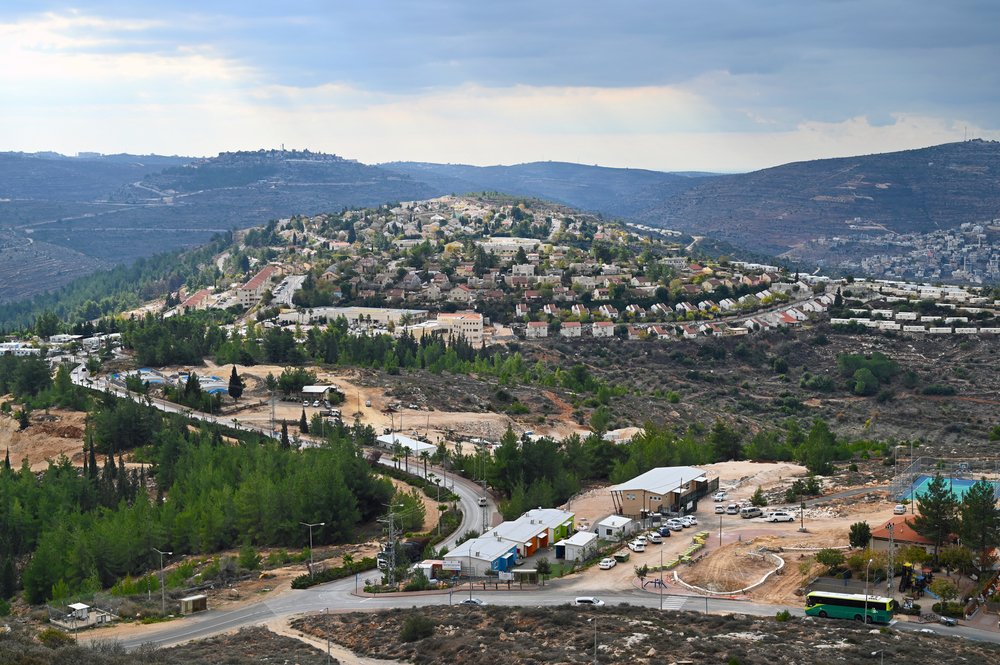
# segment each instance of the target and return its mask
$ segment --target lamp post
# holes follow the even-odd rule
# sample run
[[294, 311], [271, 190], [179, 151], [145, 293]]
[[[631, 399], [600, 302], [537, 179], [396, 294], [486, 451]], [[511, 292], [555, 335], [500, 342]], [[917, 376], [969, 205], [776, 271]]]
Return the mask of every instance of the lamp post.
[[588, 618], [588, 622], [593, 622], [595, 630], [594, 637], [594, 657], [593, 661], [594, 665], [598, 664], [597, 663], [598, 643], [598, 634], [597, 617], [593, 617], [589, 619]]
[[871, 652], [872, 657], [873, 656], [877, 654], [881, 654], [880, 659], [880, 661], [881, 665], [884, 665], [884, 649], [880, 650]]
[[329, 616], [329, 608], [325, 608], [323, 612], [327, 614], [328, 619], [327, 623], [328, 633], [327, 645], [328, 651], [328, 665], [332, 662], [331, 651], [331, 630]]
[[315, 526], [325, 526], [325, 523], [316, 523], [312, 524], [301, 522], [299, 524], [309, 527], [310, 541], [310, 576], [312, 580], [314, 578], [313, 561], [313, 549], [312, 528]]
[[661, 575], [660, 580], [660, 611], [664, 610], [663, 609], [663, 585], [663, 549], [661, 546], [660, 551], [660, 571]]
[[153, 551], [157, 551], [160, 556], [161, 568], [161, 611], [164, 618], [166, 617], [165, 610], [165, 582], [163, 560], [163, 555], [172, 556], [173, 552], [163, 552], [153, 547]]
[[874, 560], [870, 558], [868, 563], [866, 567], [866, 573], [865, 600], [865, 617], [864, 619], [865, 623], [868, 623], [868, 593], [869, 571], [871, 565]]

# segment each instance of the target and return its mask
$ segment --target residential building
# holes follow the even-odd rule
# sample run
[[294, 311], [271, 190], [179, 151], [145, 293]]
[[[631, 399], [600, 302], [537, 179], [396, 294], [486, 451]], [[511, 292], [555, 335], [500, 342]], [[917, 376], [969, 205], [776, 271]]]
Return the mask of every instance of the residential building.
[[604, 338], [613, 337], [615, 324], [609, 321], [600, 321], [592, 324], [592, 335], [595, 337], [600, 337]]
[[634, 519], [640, 519], [652, 512], [686, 513], [695, 511], [699, 499], [718, 489], [719, 479], [715, 478], [710, 481], [702, 470], [695, 467], [679, 466], [655, 468], [630, 480], [610, 488], [613, 502], [618, 515]]
[[437, 322], [445, 330], [447, 339], [457, 338], [462, 335], [468, 343], [475, 345], [481, 344], [483, 340], [483, 317], [480, 313], [468, 311], [452, 313], [438, 313]]
[[566, 322], [561, 325], [560, 331], [560, 335], [567, 338], [577, 338], [581, 337], [582, 329], [582, 324], [577, 321], [572, 321], [570, 322]]
[[238, 289], [238, 302], [245, 309], [250, 309], [259, 304], [265, 291], [270, 287], [270, 277], [278, 271], [278, 266], [267, 266]]
[[543, 338], [548, 336], [548, 324], [544, 322], [529, 322], [526, 327], [526, 337], [529, 339], [534, 339]]

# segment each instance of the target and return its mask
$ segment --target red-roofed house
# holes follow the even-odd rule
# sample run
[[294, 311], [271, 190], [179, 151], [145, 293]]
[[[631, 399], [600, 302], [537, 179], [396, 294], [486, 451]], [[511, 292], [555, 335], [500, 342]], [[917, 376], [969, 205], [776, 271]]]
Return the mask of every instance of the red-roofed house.
[[207, 289], [202, 289], [183, 302], [181, 307], [197, 310], [202, 310], [206, 308], [210, 291]]
[[[919, 534], [911, 526], [912, 517], [902, 516], [895, 516], [880, 526], [873, 528], [871, 545], [873, 550], [880, 551], [889, 551], [889, 525], [893, 524], [893, 545], [897, 549], [912, 545], [923, 548], [929, 554], [934, 554], [934, 541]], [[945, 546], [957, 540], [957, 536], [952, 536], [941, 545]]]
[[595, 322], [592, 327], [592, 335], [595, 337], [613, 337], [615, 324], [609, 321], [605, 321], [603, 322]]
[[526, 329], [526, 337], [529, 339], [534, 339], [547, 337], [548, 333], [548, 324], [544, 322], [528, 322]]
[[260, 272], [241, 287], [238, 292], [239, 304], [246, 309], [250, 309], [259, 303], [263, 294], [267, 289], [270, 283], [270, 277], [279, 270], [277, 266], [267, 266]]
[[638, 340], [642, 331], [637, 329], [630, 325], [627, 328], [628, 340]]
[[582, 323], [575, 321], [571, 322], [566, 322], [561, 325], [560, 333], [563, 337], [570, 338], [576, 338], [581, 337], [582, 331]]

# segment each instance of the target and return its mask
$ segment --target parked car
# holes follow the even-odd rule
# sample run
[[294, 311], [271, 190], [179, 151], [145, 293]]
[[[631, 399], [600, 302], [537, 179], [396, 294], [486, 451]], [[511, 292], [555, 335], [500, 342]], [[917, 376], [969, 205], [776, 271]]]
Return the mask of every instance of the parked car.
[[718, 514], [725, 514], [726, 512], [726, 507], [722, 505], [717, 505], [715, 508], [715, 513]]
[[720, 491], [713, 495], [713, 501], [718, 502], [722, 502], [728, 500], [728, 493], [724, 491]]
[[308, 407], [310, 406], [310, 402], [308, 400], [304, 400], [303, 403], [303, 407]]
[[698, 525], [698, 519], [693, 515], [687, 515], [680, 518], [683, 523], [687, 526], [690, 527]]
[[648, 540], [646, 536], [644, 535], [638, 535], [634, 540], [635, 542], [640, 543], [644, 546], [648, 544]]
[[677, 518], [672, 518], [666, 522], [666, 526], [675, 531], [681, 531], [684, 527], [683, 523]]
[[726, 513], [733, 515], [739, 514], [740, 510], [740, 506], [737, 504], [731, 504], [726, 508]]
[[480, 507], [484, 507], [488, 505], [488, 503], [486, 497], [481, 496], [478, 500], [478, 504]]
[[907, 510], [906, 505], [901, 504], [897, 504], [894, 508], [894, 514], [899, 515], [906, 514]]
[[366, 407], [371, 407], [372, 405], [371, 401], [369, 400], [367, 400], [365, 404]]
[[628, 548], [633, 551], [638, 552], [644, 552], [645, 548], [645, 544], [633, 540], [628, 543]]
[[671, 528], [665, 525], [658, 528], [657, 533], [662, 537], [671, 537]]
[[938, 621], [943, 625], [951, 627], [955, 627], [957, 624], [955, 619], [949, 617], [941, 616]]
[[657, 544], [661, 544], [662, 542], [661, 536], [656, 532], [650, 532], [646, 537], [649, 543]]
[[749, 506], [751, 507], [741, 508], [740, 514], [743, 519], [749, 519], [756, 518], [762, 516], [762, 512], [759, 507], [753, 506]]
[[458, 604], [468, 606], [487, 606], [488, 603], [477, 598], [471, 598], [463, 600]]
[[315, 400], [312, 405], [314, 408], [318, 408], [320, 405], [320, 404], [319, 400]]
[[766, 522], [790, 522], [795, 520], [794, 516], [790, 513], [783, 511], [774, 511], [766, 514], [764, 518]]
[[577, 597], [574, 602], [574, 605], [579, 606], [601, 606], [605, 605], [605, 602], [594, 597]]
[[607, 570], [612, 568], [617, 565], [617, 563], [614, 558], [604, 558], [599, 564], [599, 568], [602, 570]]

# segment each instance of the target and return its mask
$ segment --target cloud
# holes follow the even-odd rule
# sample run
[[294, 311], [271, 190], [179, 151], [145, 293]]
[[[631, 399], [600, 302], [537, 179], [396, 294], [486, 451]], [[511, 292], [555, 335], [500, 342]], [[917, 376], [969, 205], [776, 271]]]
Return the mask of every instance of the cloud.
[[0, 149], [74, 149], [110, 151], [111, 136], [135, 150], [198, 154], [285, 142], [344, 153], [364, 159], [414, 158], [483, 163], [546, 158], [661, 168], [747, 168], [774, 163], [778, 155], [828, 156], [849, 146], [869, 151], [887, 146], [913, 147], [962, 138], [955, 133], [966, 123], [985, 139], [1000, 130], [996, 109], [1000, 101], [1000, 43], [995, 37], [1000, 5], [916, 0], [814, 2], [713, 0], [701, 3], [668, 3], [639, 0], [616, 5], [588, 0], [491, 4], [468, 1], [333, 3], [292, 0], [282, 3], [192, 2], [31, 2], [12, 0], [0, 7], [0, 55], [7, 66], [0, 73]]

